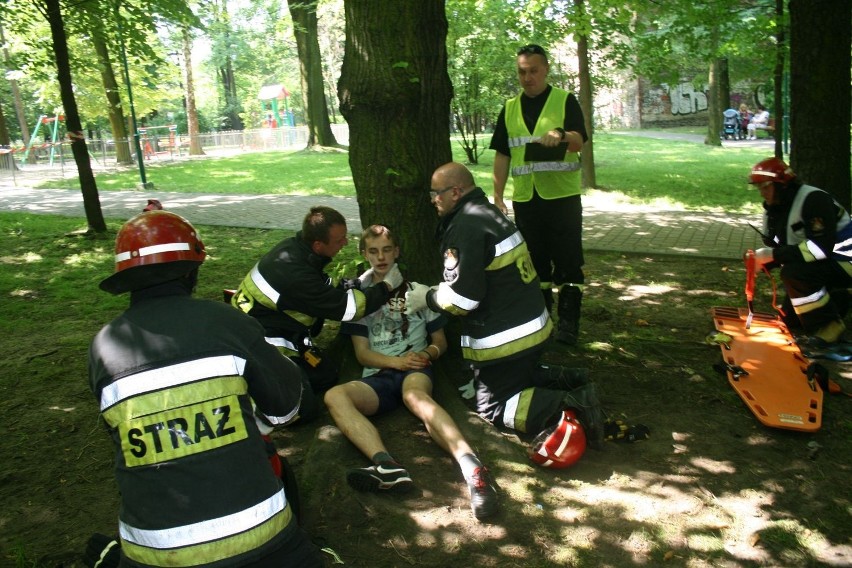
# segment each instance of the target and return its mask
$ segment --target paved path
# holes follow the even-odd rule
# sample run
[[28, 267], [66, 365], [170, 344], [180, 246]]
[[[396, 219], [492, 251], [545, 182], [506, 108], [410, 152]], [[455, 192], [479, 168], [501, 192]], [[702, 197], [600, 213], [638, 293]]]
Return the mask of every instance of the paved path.
[[[756, 233], [747, 224], [760, 221], [753, 217], [722, 213], [654, 209], [613, 203], [605, 192], [591, 191], [584, 199], [584, 245], [586, 250], [611, 251], [648, 254], [674, 254], [707, 258], [740, 259], [744, 250], [761, 245]], [[354, 198], [265, 195], [238, 196], [177, 193], [172, 192], [102, 191], [100, 195], [101, 207], [107, 219], [126, 220], [142, 210], [149, 198], [159, 199], [167, 209], [186, 217], [194, 224], [265, 228], [299, 229], [304, 213], [313, 205], [328, 205], [340, 211], [346, 218], [350, 228], [361, 227], [357, 202]], [[0, 186], [0, 210], [85, 217], [80, 190], [53, 189], [49, 190]]]

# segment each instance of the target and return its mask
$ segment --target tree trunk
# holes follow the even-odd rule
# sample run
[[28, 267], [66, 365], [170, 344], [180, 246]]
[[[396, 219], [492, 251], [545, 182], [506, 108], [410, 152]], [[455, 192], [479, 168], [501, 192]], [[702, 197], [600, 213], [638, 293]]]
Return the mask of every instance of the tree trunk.
[[850, 45], [852, 41], [852, 4], [847, 0], [790, 0], [790, 90], [791, 94], [790, 127], [792, 138], [791, 165], [805, 182], [828, 191], [848, 210], [852, 199], [850, 172], [850, 108], [852, 104], [850, 89]]
[[307, 146], [337, 146], [336, 140], [332, 132], [328, 115], [322, 69], [322, 64], [317, 32], [318, 26], [316, 10], [318, 0], [288, 0], [288, 6], [294, 25], [294, 30], [300, 66], [300, 74], [303, 104], [308, 131]]
[[[597, 188], [594, 155], [593, 85], [590, 70], [589, 47], [589, 39], [587, 35], [577, 33], [579, 85], [580, 89], [578, 101], [584, 116], [584, 122], [588, 137], [588, 141], [584, 145], [582, 149], [582, 183], [584, 188]], [[577, 11], [585, 20], [586, 16], [585, 0], [574, 0]]]
[[722, 130], [722, 117], [721, 98], [720, 76], [722, 69], [722, 60], [718, 58], [714, 58], [711, 63], [709, 68], [708, 124], [707, 135], [705, 139], [705, 145], [721, 146], [720, 134]]
[[92, 40], [98, 59], [101, 76], [108, 104], [108, 116], [116, 150], [116, 161], [121, 164], [132, 164], [130, 146], [127, 142], [128, 136], [125, 124], [118, 84], [115, 77], [106, 43], [98, 34], [92, 34]]
[[400, 237], [409, 278], [425, 282], [437, 282], [441, 265], [434, 237], [437, 215], [428, 195], [432, 172], [452, 159], [449, 137], [450, 102], [452, 89], [447, 70], [446, 36], [448, 27], [443, 0], [423, 0], [400, 2], [376, 2], [369, 0], [346, 0], [345, 5], [346, 27], [345, 53], [338, 88], [341, 110], [350, 127], [349, 159], [359, 203], [362, 224], [386, 223], [392, 226]]
[[197, 110], [194, 91], [194, 82], [192, 70], [191, 51], [191, 37], [188, 28], [182, 29], [182, 44], [184, 67], [184, 77], [186, 108], [187, 124], [189, 140], [189, 156], [196, 156], [205, 155], [201, 143], [199, 136], [199, 128]]
[[[20, 90], [16, 80], [10, 78], [9, 82], [14, 101], [14, 105], [24, 147], [28, 146], [30, 140], [30, 136], [28, 126], [26, 122], [26, 116]], [[0, 26], [0, 42], [3, 46], [3, 50], [5, 66], [7, 73], [11, 71], [10, 62], [10, 58], [7, 47], [5, 35], [2, 26]], [[29, 163], [36, 163], [36, 158], [34, 153], [30, 152], [27, 159]], [[16, 167], [14, 160], [10, 158], [13, 167]]]
[[90, 231], [101, 233], [106, 231], [106, 226], [102, 212], [95, 180], [89, 159], [89, 155], [73, 91], [73, 84], [70, 68], [66, 34], [60, 10], [60, 0], [46, 0], [46, 16], [50, 25], [53, 40], [52, 45], [56, 61], [58, 79], [63, 107], [65, 112], [66, 126], [71, 143], [71, 148], [78, 171], [78, 175], [83, 196], [84, 209], [88, 225]]

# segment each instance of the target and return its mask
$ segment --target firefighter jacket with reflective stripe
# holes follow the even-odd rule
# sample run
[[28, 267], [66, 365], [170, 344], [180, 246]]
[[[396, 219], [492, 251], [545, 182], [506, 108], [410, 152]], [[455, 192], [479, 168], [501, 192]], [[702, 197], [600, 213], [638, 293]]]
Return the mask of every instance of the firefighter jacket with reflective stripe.
[[781, 204], [766, 206], [764, 221], [765, 233], [775, 240], [778, 245], [774, 251], [774, 260], [783, 264], [790, 262], [811, 262], [831, 258], [840, 262], [852, 262], [852, 225], [849, 214], [829, 193], [812, 186], [802, 185], [793, 191], [785, 193]]
[[131, 307], [97, 333], [89, 350], [89, 382], [115, 446], [115, 472], [121, 496], [119, 530], [124, 566], [165, 566], [232, 565], [263, 558], [281, 547], [297, 528], [281, 482], [273, 472], [261, 431], [292, 420], [298, 411], [302, 385], [299, 368], [264, 340], [264, 331], [256, 321], [222, 303], [190, 298], [187, 292], [175, 295], [168, 284], [133, 293]]
[[529, 131], [522, 114], [521, 95], [509, 100], [506, 104], [505, 119], [509, 140], [511, 172], [514, 186], [513, 201], [524, 202], [531, 200], [534, 188], [540, 197], [546, 200], [567, 197], [581, 194], [581, 177], [579, 152], [566, 152], [563, 160], [543, 161], [528, 161], [527, 145], [543, 136], [549, 131], [563, 126], [565, 118], [565, 105], [569, 93], [561, 89], [552, 87], [533, 131]]
[[523, 238], [513, 223], [491, 204], [480, 188], [475, 188], [461, 198], [454, 209], [442, 218], [438, 230], [444, 262], [443, 282], [426, 297], [432, 310], [463, 316], [461, 344], [464, 358], [476, 366], [485, 366], [522, 355], [540, 347], [549, 337], [552, 325], [539, 288], [539, 281]]
[[296, 236], [280, 242], [261, 258], [244, 279], [231, 301], [234, 306], [257, 319], [264, 327], [269, 341], [284, 349], [285, 353], [300, 351], [310, 344], [310, 336], [318, 334], [324, 319], [345, 322], [357, 320], [381, 307], [390, 297], [386, 286], [371, 287], [363, 292], [354, 288], [347, 290], [333, 285], [332, 279], [322, 271], [332, 259], [316, 255], [304, 241], [299, 231]]

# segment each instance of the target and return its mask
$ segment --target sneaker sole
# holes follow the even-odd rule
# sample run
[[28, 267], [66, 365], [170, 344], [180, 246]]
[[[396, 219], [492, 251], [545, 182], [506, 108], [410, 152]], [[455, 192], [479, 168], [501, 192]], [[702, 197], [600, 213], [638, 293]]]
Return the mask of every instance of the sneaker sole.
[[382, 482], [380, 479], [369, 474], [354, 472], [347, 473], [347, 481], [350, 486], [357, 491], [378, 493], [378, 492], [401, 493], [408, 493], [413, 487], [413, 481], [408, 477], [402, 477], [397, 479], [392, 482]]

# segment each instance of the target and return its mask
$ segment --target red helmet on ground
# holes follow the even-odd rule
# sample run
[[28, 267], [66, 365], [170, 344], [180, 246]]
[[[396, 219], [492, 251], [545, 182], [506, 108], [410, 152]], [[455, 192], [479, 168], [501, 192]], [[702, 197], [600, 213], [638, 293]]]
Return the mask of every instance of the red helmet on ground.
[[567, 468], [575, 464], [583, 455], [586, 449], [587, 443], [585, 432], [573, 410], [564, 410], [558, 423], [554, 426], [546, 429], [536, 436], [530, 449], [529, 456], [532, 461], [544, 467], [558, 469]]
[[115, 248], [115, 273], [101, 282], [99, 288], [114, 294], [145, 288], [184, 276], [200, 265], [206, 257], [205, 247], [194, 227], [186, 220], [178, 215], [164, 210], [152, 210], [140, 214], [126, 222], [117, 234]]
[[792, 180], [796, 177], [792, 169], [782, 160], [776, 157], [772, 157], [757, 163], [752, 169], [749, 176], [749, 184], [758, 184], [766, 182], [786, 183]]

